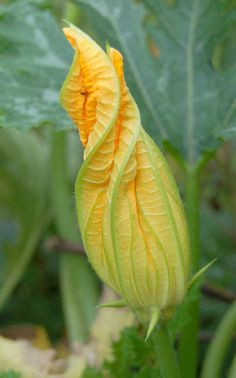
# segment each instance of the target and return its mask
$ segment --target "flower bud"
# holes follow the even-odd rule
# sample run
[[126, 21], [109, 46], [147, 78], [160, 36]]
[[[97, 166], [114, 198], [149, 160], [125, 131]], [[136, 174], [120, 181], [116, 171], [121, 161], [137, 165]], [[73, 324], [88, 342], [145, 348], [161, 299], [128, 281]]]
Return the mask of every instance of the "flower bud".
[[120, 295], [128, 306], [143, 319], [150, 320], [154, 311], [164, 318], [169, 316], [177, 305], [181, 303], [187, 290], [189, 271], [189, 242], [184, 211], [177, 188], [167, 163], [161, 152], [142, 127], [138, 108], [126, 85], [123, 72], [123, 60], [121, 54], [115, 49], [107, 47], [107, 54], [89, 37], [80, 30], [72, 26], [64, 29], [65, 35], [75, 50], [74, 61], [61, 92], [61, 102], [80, 132], [80, 137], [84, 147], [84, 162], [79, 172], [76, 182], [76, 201], [79, 225], [85, 250], [92, 265], [100, 278]]

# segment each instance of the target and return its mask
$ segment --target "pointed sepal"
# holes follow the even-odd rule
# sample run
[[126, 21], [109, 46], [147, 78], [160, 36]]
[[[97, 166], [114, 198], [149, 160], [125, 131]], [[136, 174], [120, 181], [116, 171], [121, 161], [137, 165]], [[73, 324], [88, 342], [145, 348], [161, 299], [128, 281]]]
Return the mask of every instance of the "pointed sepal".
[[123, 300], [116, 300], [118, 301], [113, 301], [96, 306], [96, 308], [107, 308], [105, 307], [117, 308], [126, 307], [127, 305], [125, 301]]
[[151, 316], [146, 336], [145, 341], [146, 342], [150, 336], [152, 332], [156, 326], [159, 320], [160, 316], [160, 310], [157, 308], [153, 308], [151, 311]]
[[188, 289], [191, 289], [201, 276], [210, 268], [213, 264], [214, 263], [216, 262], [217, 258], [214, 259], [209, 263], [202, 268], [193, 276], [189, 282], [188, 287]]

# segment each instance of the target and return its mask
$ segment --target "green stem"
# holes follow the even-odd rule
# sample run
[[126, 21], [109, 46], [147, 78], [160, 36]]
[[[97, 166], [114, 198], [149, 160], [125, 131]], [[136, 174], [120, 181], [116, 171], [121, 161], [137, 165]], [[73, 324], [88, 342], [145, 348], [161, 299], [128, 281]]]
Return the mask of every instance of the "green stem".
[[32, 231], [30, 236], [25, 247], [21, 252], [19, 257], [11, 270], [4, 281], [4, 283], [0, 289], [0, 311], [19, 281], [27, 267], [35, 251], [36, 246], [41, 235], [44, 229], [49, 222], [50, 216], [48, 213], [45, 218], [43, 218], [40, 224]]
[[[199, 270], [200, 250], [200, 219], [199, 210], [200, 206], [199, 199], [199, 173], [198, 166], [187, 169], [186, 176], [185, 199], [188, 224], [190, 236], [190, 244], [191, 258], [193, 274]], [[179, 354], [181, 370], [184, 378], [195, 378], [197, 369], [198, 343], [199, 317], [199, 299], [197, 294], [196, 297], [188, 304], [188, 309], [190, 320], [183, 329], [180, 336], [179, 347]]]
[[222, 376], [221, 374], [224, 361], [226, 353], [233, 335], [236, 329], [236, 301], [230, 307], [220, 323], [217, 329], [213, 339], [208, 349], [204, 362], [201, 377], [204, 378], [218, 378]]
[[52, 199], [54, 215], [55, 215], [57, 228], [62, 238], [72, 241], [76, 242], [78, 239], [75, 220], [72, 216], [71, 209], [69, 205], [71, 202], [71, 194], [69, 190], [69, 186], [67, 174], [67, 165], [66, 142], [66, 132], [55, 132], [52, 136], [52, 144], [51, 167], [51, 179]]
[[200, 250], [200, 209], [199, 186], [199, 173], [197, 166], [193, 168], [188, 168], [186, 175], [185, 196], [186, 212], [188, 223], [190, 237], [190, 241], [191, 259], [193, 273], [195, 273], [199, 270]]
[[[98, 290], [96, 284], [93, 274], [84, 258], [80, 256], [74, 256], [66, 253], [61, 257], [60, 266], [60, 279], [62, 300], [69, 339], [71, 344], [76, 341], [80, 340], [84, 340], [88, 337], [90, 324], [95, 314], [95, 307], [97, 303]], [[75, 212], [70, 204], [73, 204], [73, 189], [69, 190], [67, 171], [66, 136], [65, 132], [58, 132], [53, 134], [51, 164], [51, 177], [52, 201], [54, 216], [58, 232], [62, 238], [74, 242], [78, 242], [78, 238], [79, 232], [77, 228], [77, 224]]]
[[235, 354], [230, 367], [229, 370], [228, 374], [228, 378], [235, 378], [236, 376], [236, 354]]
[[159, 328], [152, 333], [152, 338], [156, 351], [158, 358], [158, 362], [162, 378], [181, 378], [179, 367], [177, 361], [176, 354], [173, 348], [168, 330], [165, 325], [161, 325]]

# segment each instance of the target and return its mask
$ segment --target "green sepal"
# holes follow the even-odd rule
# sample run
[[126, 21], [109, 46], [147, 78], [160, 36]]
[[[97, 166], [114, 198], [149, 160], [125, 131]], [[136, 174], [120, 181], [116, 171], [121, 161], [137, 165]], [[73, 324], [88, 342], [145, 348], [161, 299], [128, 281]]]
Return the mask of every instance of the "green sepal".
[[160, 318], [160, 310], [157, 308], [153, 308], [151, 312], [151, 316], [147, 331], [147, 333], [145, 338], [145, 342], [147, 341], [150, 336], [152, 332], [156, 326]]
[[106, 51], [108, 55], [111, 47], [110, 44], [108, 40], [106, 40]]
[[214, 259], [209, 263], [202, 268], [193, 276], [189, 282], [188, 287], [188, 289], [191, 289], [193, 286], [202, 275], [210, 268], [217, 259], [216, 257], [215, 259]]
[[113, 301], [98, 305], [98, 306], [95, 307], [98, 308], [107, 308], [105, 307], [117, 308], [126, 307], [127, 305], [125, 301], [123, 300], [116, 300], [118, 301]]

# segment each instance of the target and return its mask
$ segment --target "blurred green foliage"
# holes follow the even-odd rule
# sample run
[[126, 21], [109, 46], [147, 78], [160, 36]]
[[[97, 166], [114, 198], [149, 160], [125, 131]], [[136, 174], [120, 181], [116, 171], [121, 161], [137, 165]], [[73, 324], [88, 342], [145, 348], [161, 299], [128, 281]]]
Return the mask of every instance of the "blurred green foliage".
[[48, 172], [46, 164], [47, 162], [47, 147], [43, 140], [36, 137], [32, 132], [25, 135], [17, 133], [13, 130], [0, 130], [0, 181], [1, 185], [0, 194], [0, 200], [1, 206], [0, 211], [1, 233], [0, 244], [1, 256], [0, 299], [0, 309], [14, 287], [31, 258], [34, 250], [42, 233], [49, 221], [48, 200]]
[[113, 355], [111, 360], [105, 361], [103, 366], [99, 371], [93, 368], [89, 368], [83, 373], [83, 378], [107, 377], [116, 378], [130, 377], [143, 378], [157, 378], [161, 377], [159, 371], [151, 342], [145, 342], [143, 335], [139, 335], [136, 328], [131, 327], [124, 330], [121, 335], [119, 340], [114, 342], [112, 348]]
[[21, 375], [18, 373], [13, 371], [3, 372], [0, 371], [0, 378], [21, 378]]

